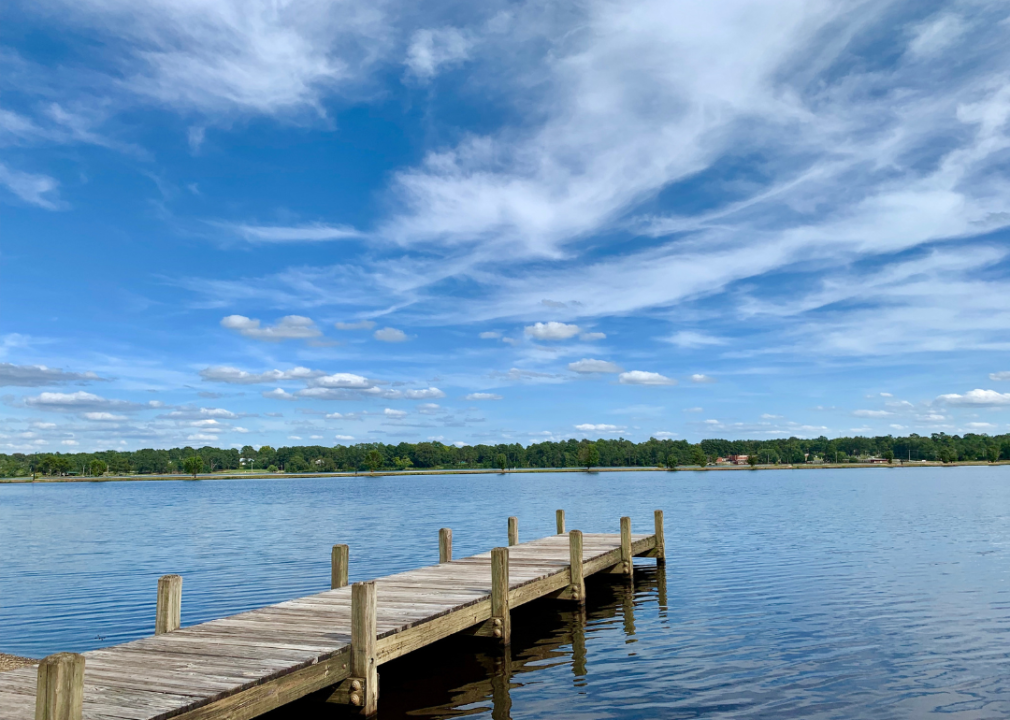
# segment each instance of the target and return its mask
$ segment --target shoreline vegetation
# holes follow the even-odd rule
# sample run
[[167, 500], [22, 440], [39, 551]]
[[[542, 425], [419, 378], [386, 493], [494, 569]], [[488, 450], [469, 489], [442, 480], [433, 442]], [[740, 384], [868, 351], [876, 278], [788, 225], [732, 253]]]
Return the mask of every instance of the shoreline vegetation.
[[988, 467], [1010, 465], [1010, 462], [956, 461], [947, 463], [926, 461], [910, 462], [895, 461], [891, 463], [847, 463], [735, 465], [727, 464], [702, 466], [652, 467], [635, 466], [619, 467], [511, 468], [503, 470], [494, 468], [450, 469], [443, 468], [399, 470], [312, 472], [302, 472], [224, 471], [198, 474], [194, 477], [180, 473], [88, 476], [40, 476], [33, 480], [29, 477], [11, 478], [0, 478], [0, 484], [64, 483], [99, 482], [219, 480], [264, 479], [349, 478], [399, 476], [449, 475], [494, 475], [520, 473], [532, 474], [543, 473], [658, 472], [742, 472], [768, 470], [885, 469], [935, 467]]
[[547, 441], [526, 446], [519, 443], [488, 445], [446, 445], [437, 441], [392, 444], [362, 443], [353, 445], [319, 446], [217, 448], [212, 446], [77, 453], [0, 454], [0, 481], [36, 480], [135, 479], [167, 476], [178, 477], [270, 476], [343, 475], [390, 473], [477, 473], [502, 471], [543, 472], [547, 471], [672, 469], [685, 468], [726, 469], [743, 466], [788, 468], [861, 467], [870, 465], [991, 464], [1010, 460], [1010, 435], [991, 436], [982, 434], [950, 435], [935, 433], [929, 436], [892, 437], [788, 438], [764, 441], [709, 439], [696, 443], [680, 440], [651, 438], [638, 444], [625, 439]]
[[11, 655], [0, 653], [0, 672], [19, 668], [36, 664], [40, 661], [19, 656]]

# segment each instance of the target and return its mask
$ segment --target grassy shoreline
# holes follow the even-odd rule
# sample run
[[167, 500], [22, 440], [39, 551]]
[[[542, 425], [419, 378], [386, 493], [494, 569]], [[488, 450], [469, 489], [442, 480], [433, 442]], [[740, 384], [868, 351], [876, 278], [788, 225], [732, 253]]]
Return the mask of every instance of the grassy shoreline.
[[[477, 468], [456, 470], [445, 469], [362, 472], [334, 472], [280, 473], [226, 471], [212, 474], [198, 474], [195, 480], [280, 479], [373, 477], [409, 475], [444, 475], [448, 474], [469, 475], [520, 473], [586, 473], [586, 468], [514, 468], [503, 473], [500, 469]], [[588, 472], [740, 472], [756, 470], [806, 470], [874, 468], [889, 469], [929, 467], [968, 467], [1006, 465], [1010, 462], [991, 463], [984, 461], [953, 462], [952, 463], [924, 462], [884, 464], [878, 463], [846, 463], [758, 465], [754, 467], [725, 465], [704, 467], [696, 466], [683, 466], [673, 470], [656, 467], [594, 467]], [[0, 478], [0, 484], [62, 483], [99, 482], [129, 482], [193, 480], [190, 476], [180, 474], [152, 475], [137, 475], [90, 477], [38, 477], [33, 481], [30, 477], [10, 478]]]

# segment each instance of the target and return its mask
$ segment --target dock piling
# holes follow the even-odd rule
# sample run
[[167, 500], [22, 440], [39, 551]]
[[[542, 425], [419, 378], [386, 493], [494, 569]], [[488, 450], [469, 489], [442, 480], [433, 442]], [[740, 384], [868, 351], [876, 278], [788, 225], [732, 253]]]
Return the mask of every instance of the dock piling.
[[72, 653], [56, 653], [45, 658], [39, 663], [37, 679], [35, 714], [36, 720], [81, 720], [82, 716], [85, 659], [83, 655]]
[[156, 610], [155, 635], [173, 632], [181, 626], [181, 607], [182, 579], [180, 575], [171, 574], [163, 576], [158, 580]]
[[633, 563], [631, 529], [631, 521], [630, 517], [622, 517], [620, 522], [621, 528], [621, 557], [623, 574], [630, 578], [633, 576]]
[[504, 646], [510, 645], [511, 629], [509, 594], [509, 549], [500, 547], [492, 549], [492, 573], [491, 612], [492, 634]]
[[514, 516], [510, 516], [508, 519], [508, 542], [509, 546], [519, 545], [518, 534], [518, 518]]
[[449, 528], [441, 528], [439, 531], [439, 564], [451, 562], [452, 558], [452, 530]]
[[331, 589], [335, 589], [346, 586], [348, 582], [349, 546], [345, 544], [340, 544], [332, 546], [331, 559]]
[[663, 510], [655, 510], [654, 514], [656, 545], [654, 552], [654, 556], [657, 561], [657, 565], [665, 565], [666, 560], [665, 551], [664, 524], [664, 515]]
[[363, 716], [369, 717], [377, 713], [378, 684], [376, 648], [376, 590], [374, 581], [355, 583], [352, 587], [352, 605], [351, 609], [352, 623], [350, 663], [349, 701], [351, 705], [360, 707]]
[[572, 530], [569, 534], [570, 556], [570, 573], [571, 577], [569, 587], [570, 599], [580, 604], [585, 604], [586, 595], [584, 578], [583, 555], [583, 536], [581, 530]]
[[562, 509], [557, 509], [556, 512], [556, 520], [557, 534], [560, 535], [565, 534], [565, 511]]

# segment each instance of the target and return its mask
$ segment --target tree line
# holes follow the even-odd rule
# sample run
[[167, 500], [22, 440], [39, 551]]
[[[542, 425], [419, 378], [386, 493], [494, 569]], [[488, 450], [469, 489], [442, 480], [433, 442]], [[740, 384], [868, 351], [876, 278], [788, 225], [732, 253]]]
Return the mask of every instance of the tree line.
[[127, 452], [111, 450], [91, 453], [0, 454], [0, 477], [85, 475], [89, 476], [139, 474], [189, 474], [246, 469], [288, 473], [409, 469], [620, 467], [668, 467], [704, 465], [731, 455], [747, 455], [760, 464], [847, 463], [875, 457], [891, 460], [953, 462], [1010, 460], [1010, 435], [993, 436], [974, 434], [961, 436], [936, 433], [928, 435], [826, 438], [791, 438], [760, 441], [709, 439], [694, 444], [684, 440], [654, 439], [639, 443], [624, 439], [547, 441], [525, 446], [519, 443], [459, 447], [435, 442], [387, 444], [367, 443], [345, 446], [244, 447], [240, 449], [200, 448], [145, 449]]

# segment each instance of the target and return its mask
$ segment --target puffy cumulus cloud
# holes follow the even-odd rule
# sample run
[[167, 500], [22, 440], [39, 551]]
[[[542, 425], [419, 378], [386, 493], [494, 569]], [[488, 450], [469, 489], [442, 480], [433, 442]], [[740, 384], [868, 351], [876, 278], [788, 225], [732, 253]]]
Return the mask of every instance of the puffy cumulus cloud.
[[295, 395], [288, 392], [282, 388], [275, 388], [274, 390], [261, 392], [263, 397], [268, 399], [289, 400], [296, 400], [297, 398]]
[[463, 31], [453, 27], [446, 27], [434, 29], [420, 29], [413, 34], [404, 63], [409, 74], [422, 81], [428, 81], [436, 75], [441, 68], [461, 63], [467, 59], [473, 42]]
[[496, 331], [486, 331], [480, 333], [479, 336], [480, 339], [496, 339], [501, 338], [501, 333]]
[[325, 372], [302, 367], [297, 367], [286, 370], [273, 369], [260, 373], [252, 373], [230, 366], [212, 366], [199, 371], [201, 378], [206, 381], [233, 384], [253, 384], [270, 383], [286, 381], [304, 381], [324, 376]]
[[401, 330], [390, 327], [385, 327], [374, 332], [373, 337], [377, 340], [390, 343], [398, 343], [407, 341], [410, 338]]
[[852, 416], [863, 418], [883, 418], [891, 415], [894, 413], [883, 410], [878, 410], [860, 409], [852, 412]]
[[363, 320], [349, 323], [347, 322], [336, 322], [334, 325], [336, 329], [345, 331], [364, 330], [369, 330], [373, 328], [376, 323], [370, 320]]
[[62, 445], [74, 447], [72, 446], [78, 446], [79, 442], [75, 440], [71, 439], [66, 439], [68, 440], [62, 440], [61, 443]]
[[599, 424], [583, 423], [575, 426], [575, 429], [584, 432], [603, 432], [607, 433], [618, 432], [625, 429], [624, 427], [611, 424]]
[[716, 379], [710, 376], [702, 374], [693, 374], [689, 377], [692, 383], [700, 384], [715, 383]]
[[309, 385], [314, 387], [331, 388], [362, 389], [368, 388], [373, 386], [371, 382], [366, 378], [359, 375], [347, 373], [336, 373], [334, 374], [314, 377], [309, 381]]
[[186, 440], [192, 442], [216, 442], [219, 440], [219, 436], [215, 434], [203, 433], [195, 433], [186, 437]]
[[93, 421], [123, 421], [128, 419], [126, 415], [121, 415], [108, 412], [98, 411], [94, 411], [92, 412], [86, 412], [81, 415], [82, 418]]
[[637, 370], [621, 373], [618, 378], [620, 384], [639, 385], [650, 385], [654, 386], [665, 385], [677, 385], [676, 380], [655, 372], [643, 371]]
[[989, 378], [994, 381], [1010, 381], [1010, 371], [1002, 371], [998, 372], [990, 373]]
[[414, 389], [403, 391], [402, 396], [407, 399], [415, 400], [430, 399], [437, 399], [446, 397], [446, 394], [438, 388], [433, 387], [422, 389]]
[[665, 431], [660, 431], [652, 433], [651, 437], [658, 439], [670, 439], [678, 436], [678, 434], [673, 432]]
[[352, 441], [355, 439], [354, 436], [348, 435], [338, 434], [333, 437], [337, 440], [342, 441]]
[[242, 336], [252, 339], [269, 342], [279, 342], [295, 339], [313, 339], [320, 336], [321, 332], [310, 318], [296, 315], [283, 316], [276, 324], [264, 327], [259, 319], [253, 319], [240, 315], [230, 315], [221, 320], [221, 326], [239, 332]]
[[384, 408], [383, 415], [390, 418], [401, 418], [405, 417], [408, 413], [402, 410], [389, 408]]
[[604, 339], [607, 337], [605, 333], [601, 332], [587, 332], [579, 334], [579, 338], [584, 341], [596, 341]]
[[429, 415], [438, 413], [441, 409], [440, 405], [433, 403], [420, 403], [417, 407], [419, 413], [422, 414]]
[[64, 371], [57, 368], [50, 368], [44, 365], [17, 365], [9, 363], [0, 363], [0, 387], [40, 387], [64, 384], [81, 384], [104, 380], [92, 372], [77, 373]]
[[1000, 393], [993, 390], [975, 389], [963, 394], [956, 394], [956, 393], [940, 395], [937, 399], [941, 402], [951, 405], [970, 406], [999, 406], [1010, 405], [1010, 393]]
[[184, 407], [161, 416], [169, 419], [178, 420], [195, 420], [211, 418], [212, 419], [234, 419], [240, 417], [238, 414], [223, 408], [193, 407]]
[[37, 396], [24, 398], [24, 402], [27, 406], [43, 410], [63, 412], [83, 412], [109, 410], [128, 411], [138, 410], [145, 406], [121, 400], [109, 399], [87, 392], [80, 391], [73, 393], [44, 392]]
[[474, 401], [493, 400], [499, 400], [503, 399], [501, 395], [483, 392], [474, 392], [476, 393], [471, 393], [465, 396], [466, 400]]
[[974, 430], [993, 430], [999, 427], [995, 424], [986, 422], [967, 422], [966, 426]]
[[568, 369], [574, 372], [582, 374], [608, 373], [613, 374], [622, 372], [623, 368], [613, 362], [588, 358], [586, 358], [568, 364]]
[[524, 332], [527, 336], [537, 340], [546, 341], [556, 341], [569, 339], [581, 333], [581, 328], [577, 325], [554, 321], [547, 322], [539, 322], [524, 328]]

